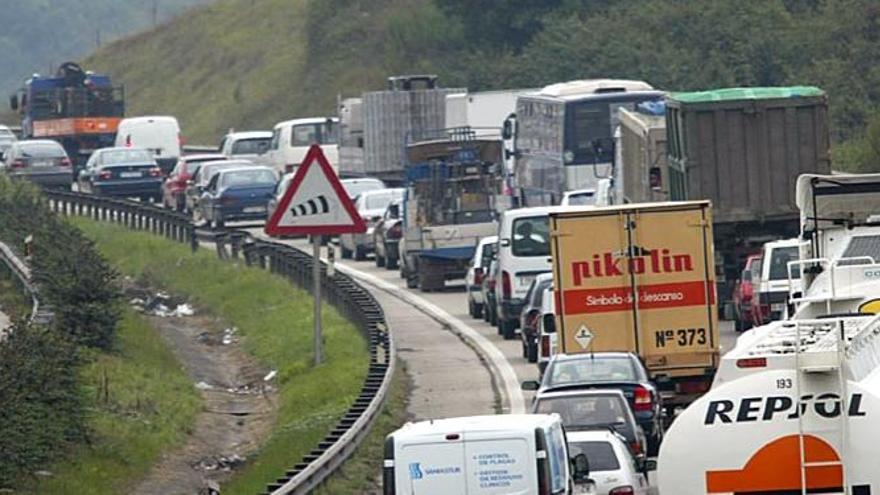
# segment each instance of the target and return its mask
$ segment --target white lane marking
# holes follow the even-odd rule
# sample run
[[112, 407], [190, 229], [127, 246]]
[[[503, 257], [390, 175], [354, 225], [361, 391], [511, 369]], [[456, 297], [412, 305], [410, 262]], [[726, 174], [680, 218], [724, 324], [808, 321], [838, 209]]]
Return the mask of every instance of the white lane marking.
[[449, 324], [455, 331], [475, 345], [496, 370], [502, 383], [504, 392], [509, 402], [510, 414], [521, 414], [525, 412], [525, 403], [516, 374], [503, 353], [490, 341], [463, 321], [423, 298], [373, 275], [340, 263], [335, 263], [336, 269], [360, 279], [369, 284], [386, 291], [403, 300], [418, 307], [432, 316]]

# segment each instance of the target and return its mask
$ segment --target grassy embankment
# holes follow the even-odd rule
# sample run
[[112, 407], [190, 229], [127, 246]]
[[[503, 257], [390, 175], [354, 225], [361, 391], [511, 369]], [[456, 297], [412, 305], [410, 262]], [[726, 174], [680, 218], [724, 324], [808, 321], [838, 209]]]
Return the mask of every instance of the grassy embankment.
[[80, 373], [83, 394], [89, 413], [90, 444], [81, 446], [63, 462], [48, 469], [53, 475], [27, 487], [22, 493], [47, 494], [64, 494], [87, 493], [94, 495], [113, 495], [122, 493], [148, 471], [160, 454], [184, 441], [199, 408], [199, 399], [189, 379], [159, 334], [152, 329], [141, 316], [126, 307], [118, 329], [116, 351], [108, 354], [86, 349], [87, 364]]
[[278, 370], [279, 408], [277, 422], [269, 441], [229, 484], [223, 487], [223, 494], [251, 494], [262, 490], [266, 482], [275, 479], [312, 449], [334, 424], [357, 395], [365, 375], [368, 361], [364, 339], [355, 327], [328, 306], [323, 309], [326, 362], [318, 368], [312, 368], [311, 298], [284, 279], [242, 264], [221, 262], [214, 254], [204, 250], [193, 255], [186, 246], [147, 234], [135, 232], [116, 226], [78, 218], [74, 223], [96, 242], [100, 250], [122, 273], [140, 279], [149, 284], [188, 297], [200, 308], [238, 328], [246, 350], [265, 365]]

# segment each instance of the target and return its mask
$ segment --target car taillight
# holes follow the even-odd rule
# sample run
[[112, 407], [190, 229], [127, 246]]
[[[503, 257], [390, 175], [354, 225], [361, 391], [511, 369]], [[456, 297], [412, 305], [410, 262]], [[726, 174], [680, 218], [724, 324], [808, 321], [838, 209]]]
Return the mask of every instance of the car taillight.
[[11, 166], [13, 168], [24, 168], [26, 165], [24, 161], [20, 159], [19, 159], [12, 161]]
[[631, 450], [635, 456], [642, 454], [642, 447], [639, 441], [635, 441], [630, 443], [630, 446]]
[[495, 278], [489, 278], [487, 282], [486, 281], [488, 290], [493, 291], [496, 289], [496, 282]]
[[621, 487], [617, 487], [609, 491], [609, 495], [634, 495], [635, 493], [633, 486], [623, 486]]
[[162, 170], [158, 167], [153, 167], [148, 170], [148, 172], [149, 176], [154, 177], [160, 177], [162, 174]]
[[550, 357], [551, 353], [550, 342], [550, 335], [541, 335], [541, 355], [544, 357]]
[[483, 269], [479, 267], [474, 268], [474, 284], [477, 285], [482, 284], [483, 278]]
[[502, 271], [502, 299], [510, 299], [512, 294], [511, 279], [509, 272], [506, 271]]
[[107, 170], [101, 170], [98, 174], [98, 178], [102, 180], [107, 180], [111, 179], [113, 175], [111, 171]]
[[744, 358], [736, 360], [736, 366], [741, 369], [746, 368], [763, 368], [767, 366], [767, 358]]
[[634, 398], [634, 410], [637, 412], [651, 411], [653, 406], [653, 399], [651, 391], [641, 386], [635, 389]]
[[132, 145], [132, 141], [131, 136], [130, 134], [126, 136], [125, 145], [125, 147], [131, 147]]
[[67, 157], [63, 157], [60, 162], [60, 166], [65, 167], [70, 167], [71, 165], [71, 160]]

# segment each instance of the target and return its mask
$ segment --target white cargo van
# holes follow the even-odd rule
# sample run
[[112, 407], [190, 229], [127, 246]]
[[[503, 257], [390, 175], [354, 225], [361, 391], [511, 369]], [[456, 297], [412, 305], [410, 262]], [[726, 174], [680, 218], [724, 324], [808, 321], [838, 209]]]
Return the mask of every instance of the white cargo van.
[[551, 271], [550, 248], [549, 213], [560, 211], [582, 211], [593, 206], [545, 206], [508, 210], [502, 213], [499, 226], [498, 263], [498, 277], [496, 283], [498, 326], [499, 331], [507, 340], [513, 337], [519, 325], [520, 314], [525, 303], [524, 298], [533, 279], [539, 274]]
[[164, 175], [168, 175], [175, 166], [181, 154], [182, 139], [178, 122], [174, 116], [144, 116], [123, 119], [118, 126], [115, 147], [132, 147], [148, 149], [152, 152]]
[[384, 495], [445, 495], [556, 494], [593, 493], [586, 456], [569, 459], [568, 448], [562, 424], [558, 415], [504, 415], [464, 417], [409, 423], [386, 437], [383, 476]]
[[338, 119], [334, 117], [316, 117], [289, 120], [276, 124], [273, 129], [273, 134], [269, 146], [263, 158], [263, 163], [273, 167], [280, 173], [294, 172], [304, 159], [310, 147], [314, 144], [319, 144], [325, 156], [334, 169], [338, 171]]

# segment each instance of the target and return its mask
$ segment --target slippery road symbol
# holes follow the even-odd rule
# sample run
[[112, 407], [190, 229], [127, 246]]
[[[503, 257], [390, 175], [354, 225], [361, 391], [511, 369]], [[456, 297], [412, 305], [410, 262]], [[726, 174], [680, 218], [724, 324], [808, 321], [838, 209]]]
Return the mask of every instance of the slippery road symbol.
[[294, 217], [298, 216], [322, 214], [329, 212], [329, 203], [324, 195], [319, 196], [294, 206], [290, 208], [290, 212]]

